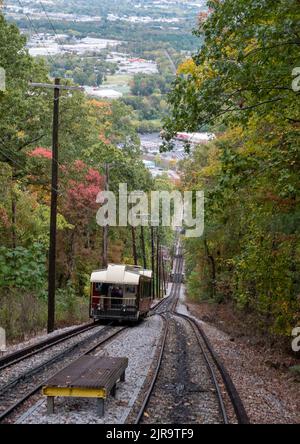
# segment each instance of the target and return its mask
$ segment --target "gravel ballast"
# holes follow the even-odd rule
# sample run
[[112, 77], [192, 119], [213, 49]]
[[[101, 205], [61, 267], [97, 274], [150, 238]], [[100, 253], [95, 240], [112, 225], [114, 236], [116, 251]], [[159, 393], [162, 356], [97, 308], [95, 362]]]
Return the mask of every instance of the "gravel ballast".
[[27, 347], [32, 346], [38, 343], [47, 339], [52, 338], [59, 335], [67, 332], [71, 332], [75, 328], [86, 325], [86, 323], [70, 326], [55, 330], [54, 332], [50, 333], [49, 334], [45, 332], [35, 336], [31, 338], [15, 344], [8, 344], [5, 352], [0, 354], [2, 355], [0, 356], [5, 356], [12, 353], [17, 351], [22, 350]]
[[50, 348], [46, 350], [25, 359], [5, 369], [0, 372], [0, 391], [2, 386], [6, 384], [13, 379], [21, 376], [30, 370], [33, 370], [35, 367], [47, 362], [49, 359], [53, 358], [57, 355], [67, 350], [74, 345], [84, 340], [91, 338], [104, 330], [102, 325], [88, 331], [79, 334], [56, 345], [54, 345]]
[[46, 412], [46, 400], [40, 400], [25, 414], [20, 417], [16, 422], [18, 423], [41, 424], [56, 424], [60, 423], [67, 424], [121, 424], [125, 422], [137, 398], [146, 378], [155, 353], [156, 347], [159, 342], [163, 324], [159, 316], [153, 316], [134, 328], [128, 329], [102, 349], [93, 353], [97, 356], [129, 357], [129, 364], [126, 373], [126, 381], [118, 384], [117, 390], [115, 398], [109, 397], [106, 402], [105, 409], [105, 414], [102, 419], [97, 415], [96, 406], [96, 401], [92, 399], [58, 398], [55, 401], [55, 414], [48, 416]]
[[162, 362], [157, 381], [143, 417], [142, 423], [151, 424], [218, 424], [223, 422], [221, 415], [214, 385], [212, 383], [208, 369], [192, 328], [185, 320], [171, 316], [169, 320], [169, 325], [165, 349]]
[[[198, 321], [230, 375], [237, 389], [245, 407], [251, 423], [256, 424], [300, 424], [300, 384], [294, 381], [287, 371], [282, 371], [274, 367], [272, 362], [276, 361], [276, 352], [252, 344], [248, 341], [244, 339], [234, 338], [215, 326], [201, 320], [201, 317], [207, 314], [201, 312], [201, 305], [187, 303], [185, 299], [185, 293], [182, 292], [179, 311], [186, 313], [188, 310], [188, 314]], [[187, 311], [185, 303], [188, 307]]]

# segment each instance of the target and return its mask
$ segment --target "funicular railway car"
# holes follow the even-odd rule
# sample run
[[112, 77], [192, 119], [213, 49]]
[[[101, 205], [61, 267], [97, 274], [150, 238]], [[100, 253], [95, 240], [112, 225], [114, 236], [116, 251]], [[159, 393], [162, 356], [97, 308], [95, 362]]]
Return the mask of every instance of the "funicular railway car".
[[183, 258], [182, 249], [179, 242], [177, 242], [175, 246], [174, 253], [173, 267], [170, 276], [170, 281], [174, 283], [175, 281], [178, 282], [178, 281], [183, 284], [185, 283], [185, 273], [184, 264], [182, 265], [182, 269], [180, 275], [177, 268], [178, 266], [178, 260]]
[[124, 265], [117, 265], [111, 264], [105, 269], [93, 272], [91, 276], [91, 289], [90, 312], [90, 317], [96, 320], [138, 321], [141, 318], [146, 317], [150, 309], [152, 300], [152, 271], [143, 269], [141, 267]]

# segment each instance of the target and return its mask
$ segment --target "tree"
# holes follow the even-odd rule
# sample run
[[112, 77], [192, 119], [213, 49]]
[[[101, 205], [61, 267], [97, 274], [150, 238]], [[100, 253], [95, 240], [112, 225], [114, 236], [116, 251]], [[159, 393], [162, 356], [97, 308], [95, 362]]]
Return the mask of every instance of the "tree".
[[[0, 66], [6, 71], [6, 89], [0, 93], [0, 160], [6, 162], [11, 165], [16, 173], [23, 168], [26, 158], [24, 154], [24, 149], [41, 140], [48, 132], [49, 111], [50, 111], [48, 103], [49, 93], [42, 90], [30, 91], [28, 84], [29, 80], [40, 81], [47, 81], [47, 72], [45, 66], [41, 61], [37, 61], [30, 57], [25, 47], [25, 37], [21, 36], [19, 31], [16, 26], [8, 24], [0, 13], [0, 37], [1, 41], [0, 60]], [[36, 116], [36, 109], [43, 109], [43, 114]]]
[[204, 37], [204, 43], [197, 55], [190, 61], [181, 66], [175, 87], [172, 92], [170, 100], [173, 111], [173, 124], [171, 118], [166, 124], [171, 134], [182, 129], [195, 130], [208, 123], [215, 123], [217, 118], [221, 118], [227, 122], [235, 121], [246, 122], [253, 115], [263, 116], [270, 113], [291, 126], [299, 120], [299, 107], [297, 107], [297, 98], [300, 94], [292, 90], [292, 71], [297, 61], [300, 42], [298, 33], [299, 7], [298, 0], [280, 1], [264, 0], [260, 2], [244, 0], [237, 2], [233, 0], [218, 1], [212, 0], [207, 3], [211, 9], [208, 17], [201, 17], [197, 34]]
[[298, 296], [300, 291], [299, 208], [300, 183], [299, 178], [300, 161], [299, 138], [300, 109], [297, 103], [300, 93], [292, 89], [292, 70], [297, 61], [300, 42], [297, 27], [300, 12], [297, 0], [284, 1], [226, 0], [222, 2], [209, 0], [210, 14], [200, 16], [198, 34], [204, 42], [197, 55], [180, 66], [177, 79], [170, 96], [171, 114], [165, 125], [166, 142], [170, 142], [177, 131], [182, 130], [198, 131], [209, 123], [211, 131], [217, 131], [218, 139], [205, 146], [196, 147], [190, 159], [183, 162], [183, 189], [205, 190], [206, 202], [205, 210], [206, 220], [204, 237], [186, 241], [187, 261], [190, 293], [198, 285], [200, 298], [210, 298], [216, 301], [233, 300], [239, 307], [256, 312], [258, 324], [264, 331], [290, 336], [291, 329], [299, 320]]

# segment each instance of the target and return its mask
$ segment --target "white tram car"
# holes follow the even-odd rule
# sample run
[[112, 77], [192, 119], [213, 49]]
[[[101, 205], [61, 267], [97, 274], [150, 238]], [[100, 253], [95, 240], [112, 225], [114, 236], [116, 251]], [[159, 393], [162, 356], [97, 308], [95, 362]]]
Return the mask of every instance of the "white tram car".
[[152, 271], [143, 269], [137, 266], [121, 265], [110, 264], [106, 269], [93, 272], [91, 278], [90, 317], [96, 321], [100, 320], [137, 321], [141, 318], [146, 317], [150, 309], [152, 300]]

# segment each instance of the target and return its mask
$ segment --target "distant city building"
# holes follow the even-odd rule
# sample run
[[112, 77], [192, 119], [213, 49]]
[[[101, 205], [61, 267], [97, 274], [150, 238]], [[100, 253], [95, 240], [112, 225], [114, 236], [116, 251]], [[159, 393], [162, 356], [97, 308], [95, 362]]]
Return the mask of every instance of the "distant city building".
[[177, 133], [176, 140], [178, 140], [190, 143], [195, 144], [207, 143], [212, 140], [215, 139], [215, 135], [210, 133], [193, 133], [179, 132], [181, 133]]

